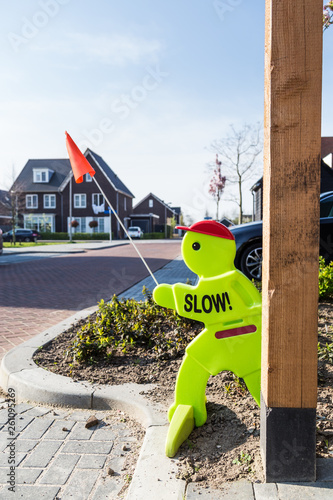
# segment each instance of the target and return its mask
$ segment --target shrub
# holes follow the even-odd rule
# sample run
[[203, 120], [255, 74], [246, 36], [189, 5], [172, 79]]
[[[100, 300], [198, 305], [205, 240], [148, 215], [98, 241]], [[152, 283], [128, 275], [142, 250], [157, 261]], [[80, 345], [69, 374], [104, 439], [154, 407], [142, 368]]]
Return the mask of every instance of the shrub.
[[165, 238], [165, 234], [163, 233], [153, 232], [155, 233], [144, 233], [143, 235], [143, 239], [163, 239]]
[[[72, 239], [75, 240], [109, 240], [109, 233], [72, 233]], [[64, 232], [55, 233], [47, 232], [41, 232], [41, 235], [42, 239], [47, 240], [69, 240], [69, 234]]]
[[327, 266], [323, 257], [319, 257], [319, 300], [323, 300], [329, 298], [333, 296], [333, 262], [330, 262]]
[[108, 359], [113, 355], [116, 349], [120, 347], [123, 353], [137, 346], [143, 348], [148, 351], [152, 349], [162, 353], [172, 350], [172, 356], [183, 355], [185, 347], [195, 336], [193, 329], [197, 325], [198, 330], [201, 329], [200, 323], [181, 317], [173, 310], [162, 308], [155, 303], [150, 292], [144, 287], [143, 292], [148, 300], [139, 302], [132, 299], [120, 300], [114, 295], [110, 303], [106, 303], [102, 300], [99, 304], [99, 308], [96, 315], [96, 319], [90, 320], [77, 331], [76, 335], [66, 355], [74, 361], [83, 362], [92, 361], [94, 356], [102, 356]]

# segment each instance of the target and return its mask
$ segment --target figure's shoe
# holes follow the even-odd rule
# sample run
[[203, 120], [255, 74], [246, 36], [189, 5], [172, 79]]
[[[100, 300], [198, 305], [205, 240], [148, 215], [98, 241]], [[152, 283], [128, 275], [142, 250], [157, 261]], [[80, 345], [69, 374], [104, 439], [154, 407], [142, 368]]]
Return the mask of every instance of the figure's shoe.
[[168, 431], [165, 450], [167, 456], [171, 458], [176, 454], [178, 450], [181, 445], [188, 437], [192, 431], [194, 427], [193, 407], [189, 405], [178, 405], [172, 417], [170, 425]]

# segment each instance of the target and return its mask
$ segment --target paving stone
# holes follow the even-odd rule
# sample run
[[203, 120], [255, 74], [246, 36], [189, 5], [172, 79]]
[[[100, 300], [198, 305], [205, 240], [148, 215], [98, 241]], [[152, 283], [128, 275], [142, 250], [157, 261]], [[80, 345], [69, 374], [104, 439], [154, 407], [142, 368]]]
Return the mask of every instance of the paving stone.
[[95, 431], [92, 428], [88, 429], [85, 428], [85, 422], [77, 422], [75, 426], [72, 430], [69, 436], [69, 440], [82, 440], [86, 441], [90, 439]]
[[[46, 432], [43, 437], [43, 440], [49, 440], [47, 439], [56, 440], [63, 440], [67, 438], [69, 434], [69, 433], [75, 424], [76, 422], [71, 420], [67, 420], [61, 419], [59, 420], [55, 420], [51, 427]], [[64, 428], [68, 429], [69, 430], [68, 431], [64, 431]]]
[[20, 415], [15, 418], [15, 431], [18, 432], [22, 432], [34, 419], [34, 417], [30, 417], [29, 415], [23, 415], [25, 414], [21, 415]]
[[72, 413], [71, 412], [70, 419], [78, 422], [81, 421], [86, 421], [92, 415], [92, 411], [76, 411]]
[[0, 452], [4, 451], [10, 441], [8, 439], [8, 434], [7, 432], [5, 433], [0, 433]]
[[45, 500], [55, 500], [60, 489], [58, 486], [54, 487], [40, 486], [20, 485], [15, 488], [15, 496], [8, 496], [12, 493], [6, 488], [3, 488], [0, 492], [0, 500], [10, 500], [11, 498], [15, 499], [32, 500], [40, 499]]
[[92, 494], [91, 500], [107, 500], [119, 498], [117, 494], [122, 489], [122, 484], [117, 483], [110, 477], [98, 481], [97, 487], [93, 495]]
[[111, 427], [102, 427], [102, 428], [95, 430], [91, 438], [91, 440], [96, 441], [114, 441], [115, 437], [115, 433], [112, 429]]
[[100, 473], [100, 470], [76, 470], [72, 475], [69, 482], [66, 486], [62, 495], [62, 500], [69, 498], [72, 500], [87, 500], [95, 484]]
[[83, 455], [77, 465], [78, 468], [83, 469], [98, 469], [103, 468], [106, 461], [107, 455]]
[[317, 481], [333, 481], [333, 458], [318, 458], [316, 462], [317, 468]]
[[22, 433], [20, 437], [20, 438], [27, 439], [40, 439], [46, 431], [52, 424], [53, 423], [53, 419], [47, 418], [34, 418], [34, 420]]
[[63, 443], [60, 441], [41, 441], [34, 449], [24, 462], [24, 467], [46, 467], [51, 459]]
[[[39, 475], [43, 472], [43, 469], [37, 469], [35, 468], [31, 469], [27, 469], [20, 467], [16, 467], [15, 472], [15, 484], [34, 484]], [[5, 485], [9, 479], [9, 470], [8, 466], [0, 469], [0, 483]]]
[[39, 440], [21, 440], [20, 437], [16, 440], [16, 450], [19, 452], [28, 452], [35, 448], [39, 442]]
[[17, 414], [21, 414], [33, 408], [33, 405], [26, 403], [19, 403], [15, 405], [15, 410]]
[[40, 468], [23, 468], [20, 467], [16, 468], [16, 483], [19, 484], [34, 484], [44, 469]]
[[51, 412], [50, 408], [40, 407], [34, 407], [26, 411], [26, 415], [27, 414], [30, 416], [38, 417], [43, 416], [47, 414], [50, 414]]
[[278, 490], [276, 484], [274, 483], [254, 483], [253, 486], [256, 500], [279, 500]]
[[[8, 467], [9, 454], [9, 450], [8, 447], [5, 451], [0, 454], [0, 467]], [[15, 465], [18, 466], [26, 456], [26, 453], [19, 453], [16, 449], [15, 458]]]
[[279, 499], [284, 500], [284, 499], [297, 500], [311, 500], [315, 499], [322, 500], [332, 500], [333, 496], [333, 483], [325, 482], [318, 482], [314, 483], [300, 483], [296, 484], [280, 483], [277, 484]]
[[62, 453], [96, 454], [107, 454], [111, 451], [112, 447], [112, 443], [107, 443], [87, 441], [69, 441], [65, 443], [63, 450], [62, 448]]
[[189, 483], [186, 492], [186, 500], [196, 500], [200, 498], [200, 500], [218, 500], [222, 498], [225, 500], [255, 500], [254, 494], [253, 492], [252, 483], [245, 481], [238, 481], [231, 484], [225, 483], [221, 485], [219, 490], [210, 489], [202, 488], [199, 484], [195, 483]]
[[79, 459], [79, 455], [69, 455], [59, 454], [52, 463], [40, 480], [40, 484], [60, 485], [64, 485], [72, 472], [75, 466]]

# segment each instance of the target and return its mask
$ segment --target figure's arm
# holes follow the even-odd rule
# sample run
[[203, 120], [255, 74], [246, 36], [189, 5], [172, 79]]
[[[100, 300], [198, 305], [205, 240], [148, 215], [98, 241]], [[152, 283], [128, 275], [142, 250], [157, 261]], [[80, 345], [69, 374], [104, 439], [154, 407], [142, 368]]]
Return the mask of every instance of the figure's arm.
[[172, 309], [176, 308], [172, 285], [166, 284], [161, 284], [156, 287], [155, 288], [153, 292], [153, 298], [158, 305]]
[[186, 294], [192, 292], [195, 287], [185, 284], [179, 283], [173, 284], [175, 285], [163, 284], [159, 285], [154, 289], [153, 294], [153, 298], [159, 306], [175, 309], [181, 316], [192, 317], [193, 313], [191, 314], [187, 313], [184, 309], [185, 299]]
[[242, 299], [244, 303], [247, 307], [253, 307], [257, 306], [261, 307], [261, 296], [259, 292], [251, 281], [246, 278], [243, 274], [237, 272], [237, 280], [232, 281], [232, 287], [239, 295]]

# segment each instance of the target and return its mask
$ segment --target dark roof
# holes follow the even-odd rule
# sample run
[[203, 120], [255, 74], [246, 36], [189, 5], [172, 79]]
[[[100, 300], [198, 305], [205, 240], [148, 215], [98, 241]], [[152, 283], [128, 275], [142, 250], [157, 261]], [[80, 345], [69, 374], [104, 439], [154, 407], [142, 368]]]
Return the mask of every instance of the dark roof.
[[141, 200], [133, 207], [133, 210], [137, 210], [138, 207], [148, 198], [153, 198], [169, 210], [169, 211], [177, 214], [177, 213], [175, 209], [179, 207], [175, 207], [173, 208], [162, 200], [152, 193], [151, 192]]
[[[71, 169], [69, 159], [34, 159], [28, 161], [14, 183], [13, 188], [27, 192], [56, 192], [67, 176]], [[54, 172], [49, 183], [33, 183], [33, 169], [49, 169]]]
[[9, 192], [4, 190], [0, 190], [0, 217], [3, 216], [8, 216], [10, 213], [10, 207]]
[[321, 140], [321, 157], [324, 158], [325, 158], [328, 154], [333, 153], [333, 137], [322, 137]]
[[0, 190], [0, 204], [6, 204], [6, 203], [8, 200], [9, 192], [5, 190]]
[[132, 193], [119, 178], [107, 164], [102, 157], [98, 155], [88, 148], [85, 153], [85, 155], [90, 163], [94, 168], [94, 164], [89, 160], [89, 154], [91, 159], [97, 163], [109, 179], [117, 191], [120, 191], [134, 199], [134, 195]]

